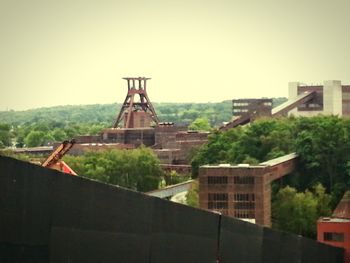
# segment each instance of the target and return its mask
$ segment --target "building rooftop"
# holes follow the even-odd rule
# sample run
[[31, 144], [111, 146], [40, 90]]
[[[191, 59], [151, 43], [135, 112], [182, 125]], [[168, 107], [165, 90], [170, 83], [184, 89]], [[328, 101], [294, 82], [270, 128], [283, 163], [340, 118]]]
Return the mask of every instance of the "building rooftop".
[[270, 161], [263, 162], [257, 165], [242, 164], [234, 165], [228, 164], [208, 165], [204, 165], [200, 167], [211, 168], [236, 168], [259, 169], [266, 168], [266, 167], [278, 165], [285, 162], [289, 161], [298, 157], [296, 153], [290, 153], [292, 154], [284, 155], [284, 156], [269, 160]]
[[345, 192], [343, 197], [337, 206], [332, 215], [332, 217], [346, 219], [350, 219], [350, 190], [349, 190]]
[[329, 217], [323, 217], [318, 220], [320, 222], [325, 222], [340, 223], [349, 222], [350, 224], [350, 219], [339, 218]]
[[259, 164], [261, 165], [270, 166], [274, 166], [279, 164], [296, 158], [297, 156], [297, 154], [295, 153], [290, 153], [292, 154], [284, 155], [284, 156], [269, 160], [270, 161], [263, 162]]

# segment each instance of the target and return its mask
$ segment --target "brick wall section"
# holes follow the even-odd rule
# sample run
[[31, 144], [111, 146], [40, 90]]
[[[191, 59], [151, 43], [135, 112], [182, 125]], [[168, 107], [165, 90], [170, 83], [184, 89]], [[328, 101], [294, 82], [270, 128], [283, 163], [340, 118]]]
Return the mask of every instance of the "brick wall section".
[[286, 158], [282, 157], [261, 164], [257, 166], [232, 166], [228, 165], [210, 166], [202, 166], [199, 170], [199, 199], [200, 207], [204, 209], [218, 211], [227, 216], [248, 219], [254, 219], [257, 224], [265, 226], [271, 226], [271, 182], [278, 179], [291, 172], [295, 169], [297, 157], [296, 155], [287, 155]]
[[98, 135], [87, 135], [77, 136], [73, 139], [75, 139], [76, 143], [101, 143], [102, 141], [102, 134]]
[[154, 145], [155, 141], [154, 136], [155, 138], [155, 132], [153, 128], [134, 128], [126, 129], [112, 128], [108, 128], [110, 129], [105, 129], [102, 133], [103, 142], [108, 143], [109, 143], [132, 144], [136, 146], [140, 146], [142, 144], [146, 146], [150, 146]]

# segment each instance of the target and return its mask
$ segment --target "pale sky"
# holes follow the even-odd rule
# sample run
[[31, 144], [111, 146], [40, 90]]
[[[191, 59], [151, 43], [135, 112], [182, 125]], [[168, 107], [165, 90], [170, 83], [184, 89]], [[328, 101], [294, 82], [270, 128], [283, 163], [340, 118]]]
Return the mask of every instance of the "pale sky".
[[333, 79], [340, 80], [345, 84], [350, 84], [350, 0], [226, 0], [173, 0], [139, 0], [115, 1], [101, 0], [0, 0], [0, 110], [12, 109], [19, 110], [48, 106], [72, 104], [86, 104], [122, 102], [126, 94], [126, 82], [121, 77], [143, 76], [153, 78], [148, 83], [148, 93], [152, 102], [216, 102], [238, 98], [254, 98], [287, 96], [288, 81], [297, 81], [313, 84]]

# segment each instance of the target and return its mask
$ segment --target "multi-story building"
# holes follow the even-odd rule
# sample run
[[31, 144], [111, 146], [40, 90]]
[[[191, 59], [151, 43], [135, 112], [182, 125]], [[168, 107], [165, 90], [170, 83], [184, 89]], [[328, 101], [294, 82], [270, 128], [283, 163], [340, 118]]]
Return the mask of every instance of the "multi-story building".
[[264, 117], [271, 117], [272, 101], [272, 99], [234, 99], [236, 100], [232, 100], [232, 112], [234, 117], [237, 117], [248, 116], [253, 119], [255, 118]]
[[313, 92], [314, 96], [309, 100], [305, 103], [300, 105], [296, 108], [291, 110], [288, 114], [292, 114], [296, 116], [314, 116], [319, 114], [330, 115], [346, 116], [350, 116], [350, 85], [342, 85], [341, 81], [335, 80], [331, 80], [327, 81], [324, 81], [323, 84], [315, 85], [307, 85], [297, 82], [289, 82], [289, 100], [292, 100], [296, 98], [300, 95], [306, 92]]
[[242, 219], [262, 225], [267, 226], [271, 226], [271, 182], [280, 178], [290, 173], [294, 170], [296, 163], [298, 157], [294, 154], [291, 154], [252, 166], [245, 164], [234, 166], [228, 164], [214, 165], [206, 165], [199, 168], [199, 198], [200, 208], [208, 210], [217, 211], [228, 216]]

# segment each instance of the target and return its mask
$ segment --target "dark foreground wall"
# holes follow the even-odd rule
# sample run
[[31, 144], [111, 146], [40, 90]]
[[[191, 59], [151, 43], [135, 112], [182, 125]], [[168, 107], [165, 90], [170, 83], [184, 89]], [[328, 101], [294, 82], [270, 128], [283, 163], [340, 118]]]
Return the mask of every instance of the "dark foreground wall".
[[222, 262], [342, 262], [342, 250], [321, 244], [311, 240], [279, 232], [215, 214], [162, 200], [124, 189], [69, 175], [5, 157], [0, 157], [0, 262], [119, 262], [170, 263], [174, 262], [213, 263], [218, 259]]

